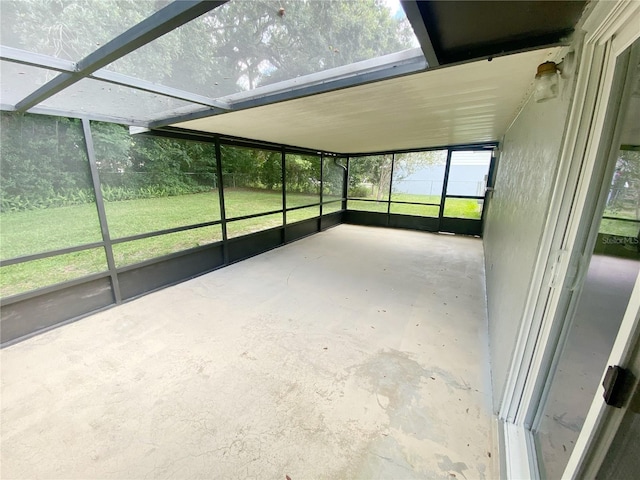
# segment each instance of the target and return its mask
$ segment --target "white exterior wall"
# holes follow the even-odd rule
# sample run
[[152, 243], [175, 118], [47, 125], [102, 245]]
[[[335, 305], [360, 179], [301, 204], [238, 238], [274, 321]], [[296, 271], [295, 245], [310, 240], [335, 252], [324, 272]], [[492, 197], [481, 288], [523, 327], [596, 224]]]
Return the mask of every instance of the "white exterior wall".
[[[548, 210], [559, 159], [571, 97], [569, 85], [558, 98], [537, 104], [531, 96], [507, 132], [502, 142], [493, 197], [489, 203], [485, 223], [484, 237], [490, 345], [494, 402], [494, 408], [497, 413], [503, 395], [508, 372], [522, 319], [528, 292]], [[532, 65], [532, 78], [535, 73], [536, 65]], [[572, 84], [567, 81], [563, 86]]]

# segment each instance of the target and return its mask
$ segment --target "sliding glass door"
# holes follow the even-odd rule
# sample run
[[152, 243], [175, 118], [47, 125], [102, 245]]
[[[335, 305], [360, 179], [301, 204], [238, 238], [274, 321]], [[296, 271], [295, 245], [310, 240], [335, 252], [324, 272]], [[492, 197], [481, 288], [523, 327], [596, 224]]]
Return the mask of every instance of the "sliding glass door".
[[581, 222], [591, 227], [582, 244], [588, 249], [581, 264], [584, 274], [578, 274], [574, 283], [565, 289], [568, 300], [567, 319], [559, 338], [559, 343], [532, 427], [540, 476], [549, 479], [562, 478], [595, 397], [600, 398], [602, 391], [601, 380], [628, 306], [640, 269], [640, 100], [638, 54], [636, 50], [630, 60], [619, 66], [627, 70], [620, 120], [613, 136], [616, 144], [608, 160], [602, 159], [607, 164], [600, 182], [599, 200], [590, 215], [586, 213]]

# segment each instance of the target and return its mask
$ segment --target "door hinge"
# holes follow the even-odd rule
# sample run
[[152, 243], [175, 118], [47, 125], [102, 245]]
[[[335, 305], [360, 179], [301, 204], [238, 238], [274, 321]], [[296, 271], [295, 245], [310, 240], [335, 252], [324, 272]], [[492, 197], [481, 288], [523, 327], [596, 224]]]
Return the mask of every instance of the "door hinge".
[[634, 388], [635, 379], [632, 373], [627, 369], [616, 365], [614, 366], [608, 366], [602, 385], [604, 388], [603, 397], [606, 404], [618, 408], [622, 407], [633, 392]]

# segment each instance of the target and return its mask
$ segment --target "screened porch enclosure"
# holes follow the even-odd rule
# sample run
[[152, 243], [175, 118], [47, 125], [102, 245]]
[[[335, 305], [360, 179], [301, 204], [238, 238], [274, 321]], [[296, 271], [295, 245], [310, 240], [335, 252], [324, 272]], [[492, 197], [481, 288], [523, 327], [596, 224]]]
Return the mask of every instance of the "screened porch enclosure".
[[[431, 68], [447, 63], [431, 53], [421, 33], [422, 14], [409, 2], [251, 2], [235, 1], [125, 2], [2, 2], [2, 35], [0, 48], [2, 128], [0, 294], [3, 345], [152, 291], [235, 262], [342, 223], [349, 223], [481, 235], [486, 190], [492, 183], [496, 129], [503, 128], [520, 94], [504, 98], [504, 82], [523, 88], [530, 80], [517, 66], [548, 57], [556, 50], [530, 45], [528, 51], [496, 60], [490, 67], [472, 55], [459, 74], [440, 79], [443, 70], [434, 70], [435, 83], [468, 90], [469, 84], [454, 84], [476, 73], [494, 78], [496, 102], [486, 106], [497, 119], [495, 125], [438, 128], [402, 126], [382, 132], [377, 125], [353, 127], [353, 121], [392, 121], [393, 115], [343, 118], [361, 93], [386, 96], [389, 89], [404, 93], [405, 113], [398, 117], [419, 126], [430, 114], [408, 104], [434, 87], [424, 83]], [[460, 105], [450, 96], [450, 110], [460, 112]], [[353, 91], [354, 98], [332, 98]], [[247, 46], [250, 38], [258, 38], [255, 48]], [[324, 113], [315, 110], [320, 99]]]
[[482, 207], [492, 162], [493, 144], [366, 156], [344, 156], [246, 140], [169, 131], [131, 135], [127, 127], [117, 124], [60, 117], [2, 112], [2, 183], [2, 272], [1, 279], [3, 315], [2, 342], [7, 343], [97, 309], [103, 308], [268, 250], [344, 222], [481, 235]]
[[[2, 357], [2, 476], [31, 478], [284, 477], [288, 478], [539, 478], [547, 472], [579, 472], [592, 449], [582, 442], [600, 427], [589, 416], [557, 456], [544, 423], [528, 424], [534, 408], [541, 406], [572, 315], [551, 317], [543, 295], [570, 281], [574, 252], [567, 261], [561, 246], [573, 241], [574, 209], [583, 210], [593, 196], [571, 203], [573, 189], [581, 195], [595, 151], [604, 151], [620, 84], [611, 62], [632, 61], [620, 48], [638, 35], [630, 27], [640, 11], [635, 2], [535, 1], [484, 2], [415, 0], [8, 0], [0, 2], [0, 342]], [[598, 232], [596, 255], [636, 257], [638, 213], [635, 183], [637, 141], [624, 141]], [[589, 291], [582, 275], [576, 275], [571, 292]], [[552, 76], [541, 99], [541, 66]], [[578, 403], [563, 394], [558, 409]]]

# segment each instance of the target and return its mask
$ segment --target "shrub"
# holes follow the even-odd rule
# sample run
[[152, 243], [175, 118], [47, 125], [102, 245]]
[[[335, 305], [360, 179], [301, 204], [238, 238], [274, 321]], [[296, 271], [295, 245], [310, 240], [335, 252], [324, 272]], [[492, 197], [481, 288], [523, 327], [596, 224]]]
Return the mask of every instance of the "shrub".
[[365, 198], [370, 196], [371, 194], [371, 188], [365, 185], [360, 184], [349, 188], [349, 196], [352, 197], [358, 197]]

